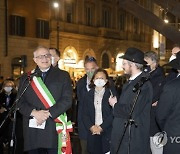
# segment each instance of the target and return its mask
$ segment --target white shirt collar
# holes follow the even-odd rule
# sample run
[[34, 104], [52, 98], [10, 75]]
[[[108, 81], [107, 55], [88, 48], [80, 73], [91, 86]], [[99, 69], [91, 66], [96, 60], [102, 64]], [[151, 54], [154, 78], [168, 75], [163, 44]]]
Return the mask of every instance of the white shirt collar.
[[133, 76], [130, 77], [129, 80], [133, 80], [137, 77], [142, 73], [142, 71], [138, 73]]
[[86, 84], [87, 82], [86, 87], [88, 92], [90, 90], [89, 85], [90, 85], [90, 81], [87, 76], [87, 80]]
[[50, 68], [50, 67], [44, 70], [41, 70], [40, 68], [41, 72], [47, 72]]

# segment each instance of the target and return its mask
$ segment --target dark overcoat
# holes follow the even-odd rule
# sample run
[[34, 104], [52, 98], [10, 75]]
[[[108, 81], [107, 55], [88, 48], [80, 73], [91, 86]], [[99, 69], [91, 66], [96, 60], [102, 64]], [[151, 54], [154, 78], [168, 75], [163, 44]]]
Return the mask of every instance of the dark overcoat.
[[[80, 79], [79, 80], [77, 83], [76, 88], [78, 103], [78, 134], [80, 139], [88, 140], [87, 139], [87, 137], [88, 131], [83, 122], [83, 108], [84, 104], [86, 104], [85, 98], [87, 91], [88, 93], [87, 88], [87, 75], [86, 75]], [[110, 79], [109, 78], [110, 85], [110, 89], [114, 92], [116, 91], [115, 88], [113, 81]]]
[[[10, 95], [9, 96], [10, 98], [8, 106], [6, 103], [7, 95], [3, 89], [2, 92], [0, 94], [0, 108], [2, 107], [6, 109], [8, 111], [6, 111], [2, 113], [0, 113], [0, 124], [2, 123], [8, 114], [10, 109], [14, 103], [16, 98], [17, 93], [16, 90], [13, 89]], [[12, 132], [11, 134], [12, 130], [12, 120], [9, 119], [11, 118], [7, 118], [6, 120], [0, 129], [0, 140], [1, 142], [1, 137], [7, 138], [10, 139]], [[10, 117], [12, 118], [13, 116], [13, 112]]]
[[80, 79], [79, 80], [77, 83], [76, 88], [78, 103], [78, 118], [77, 116], [78, 120], [77, 118], [78, 124], [78, 134], [80, 139], [82, 139], [86, 140], [87, 138], [88, 131], [87, 130], [84, 125], [83, 120], [83, 104], [87, 102], [84, 101], [86, 93], [88, 92], [86, 87], [87, 83], [87, 75], [86, 75]]
[[[102, 115], [103, 123], [100, 125], [103, 130], [102, 134], [101, 132], [102, 139], [101, 137], [102, 149], [104, 153], [110, 151], [110, 142], [112, 126], [113, 115], [112, 108], [109, 104], [109, 98], [111, 94], [110, 89], [108, 88], [106, 88], [103, 96], [102, 103]], [[95, 91], [93, 87], [87, 94], [86, 93], [85, 100], [86, 104], [84, 104], [83, 109], [83, 121], [85, 126], [88, 131], [87, 142], [87, 146], [88, 152], [93, 153], [95, 153], [96, 150], [95, 145], [95, 141], [96, 137], [93, 136], [90, 130], [90, 129], [94, 124], [95, 126], [95, 112], [94, 99], [94, 95]], [[116, 92], [112, 91], [112, 92], [115, 97], [116, 93]]]
[[163, 150], [163, 154], [179, 154], [180, 152], [180, 109], [180, 77], [179, 77], [169, 82], [164, 86], [163, 91], [160, 97], [156, 112], [156, 118], [161, 130], [166, 132], [168, 137], [168, 141], [166, 145], [164, 146]]
[[130, 84], [127, 83], [123, 86], [122, 93], [119, 99], [118, 103], [115, 104], [114, 109], [114, 116], [112, 134], [111, 143], [112, 141], [111, 148], [111, 154], [117, 154], [117, 150], [119, 154], [127, 154], [128, 152], [128, 146], [130, 143], [130, 154], [148, 154], [150, 146], [149, 140], [150, 120], [150, 112], [152, 100], [153, 92], [151, 83], [148, 81], [144, 83], [140, 89], [141, 89], [141, 91], [136, 103], [134, 111], [132, 117], [134, 119], [137, 126], [133, 125], [132, 124], [130, 139], [129, 136], [129, 126], [126, 131], [125, 136], [124, 136], [121, 144], [119, 150], [118, 149], [120, 143], [119, 143], [122, 138], [124, 130], [124, 125], [126, 121], [127, 123], [128, 116], [129, 114], [136, 95], [137, 95], [137, 92], [133, 92], [134, 85], [136, 85], [143, 75], [144, 74], [141, 74], [134, 80], [129, 83]]
[[7, 106], [6, 103], [7, 95], [3, 89], [2, 92], [0, 94], [0, 107], [3, 107], [7, 109], [8, 110], [11, 108], [16, 98], [16, 96], [17, 92], [13, 89], [11, 94], [9, 95], [10, 99], [9, 103]]
[[[51, 93], [54, 98], [56, 102], [56, 104], [49, 108], [50, 114], [51, 112], [52, 117], [47, 119], [45, 129], [41, 129], [31, 128], [29, 127], [29, 123], [30, 115], [33, 109], [40, 110], [44, 110], [46, 109], [30, 85], [26, 91], [21, 99], [19, 107], [20, 108], [20, 112], [23, 116], [24, 146], [24, 150], [26, 151], [39, 148], [57, 148], [58, 142], [58, 136], [56, 130], [56, 125], [54, 121], [54, 119], [60, 115], [61, 114], [65, 112], [71, 107], [72, 101], [72, 89], [70, 77], [68, 73], [64, 71], [57, 68], [54, 68], [51, 66], [45, 79], [45, 84]], [[29, 81], [27, 79], [27, 74], [25, 74], [25, 75], [21, 77], [19, 88], [19, 94], [23, 92], [22, 91]]]
[[[152, 85], [153, 89], [153, 96], [152, 103], [157, 102], [155, 101], [159, 101], [160, 95], [162, 91], [163, 87], [165, 83], [165, 77], [162, 67], [158, 66], [155, 70], [150, 73], [150, 81]], [[160, 131], [160, 129], [157, 124], [157, 121], [155, 119], [155, 114], [157, 106], [152, 106], [151, 110], [151, 114], [150, 129], [150, 136], [154, 136], [156, 133]]]

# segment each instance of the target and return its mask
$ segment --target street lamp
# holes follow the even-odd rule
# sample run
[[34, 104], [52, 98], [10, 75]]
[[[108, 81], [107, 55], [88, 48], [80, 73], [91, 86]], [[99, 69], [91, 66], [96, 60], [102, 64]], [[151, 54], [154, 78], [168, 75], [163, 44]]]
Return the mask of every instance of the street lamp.
[[53, 6], [55, 10], [56, 20], [56, 22], [57, 26], [56, 24], [57, 28], [57, 41], [56, 39], [57, 43], [56, 42], [57, 47], [56, 47], [59, 51], [59, 29], [60, 31], [59, 26], [59, 1], [57, 2], [56, 0], [54, 3], [53, 1]]

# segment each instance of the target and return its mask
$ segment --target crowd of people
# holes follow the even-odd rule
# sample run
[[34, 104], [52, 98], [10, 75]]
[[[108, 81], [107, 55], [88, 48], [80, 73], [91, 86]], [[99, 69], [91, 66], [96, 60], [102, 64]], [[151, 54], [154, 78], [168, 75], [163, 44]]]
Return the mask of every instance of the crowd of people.
[[[18, 88], [12, 80], [4, 80], [2, 84], [0, 95], [0, 123], [3, 124], [0, 130], [0, 153], [3, 153], [4, 147], [8, 147], [9, 153], [24, 154], [22, 153], [33, 154], [72, 154], [71, 140], [72, 124], [70, 120], [75, 119], [73, 125], [77, 126], [81, 149], [81, 154], [169, 154], [171, 153], [178, 154], [180, 150], [179, 134], [180, 126], [180, 95], [177, 93], [180, 91], [179, 84], [180, 80], [179, 76], [180, 70], [180, 46], [175, 45], [172, 50], [172, 55], [168, 64], [172, 68], [168, 75], [165, 75], [163, 69], [159, 64], [159, 58], [156, 52], [152, 51], [145, 52], [133, 47], [128, 48], [122, 57], [123, 61], [122, 65], [126, 79], [122, 87], [117, 87], [114, 81], [110, 78], [105, 70], [99, 67], [95, 57], [87, 57], [84, 61], [84, 69], [87, 74], [77, 81], [75, 90], [76, 98], [73, 94], [72, 82], [68, 73], [58, 68], [58, 62], [60, 58], [60, 53], [57, 49], [40, 46], [35, 49], [33, 53], [33, 59], [37, 66], [32, 70], [22, 76], [19, 83]], [[71, 119], [67, 114], [73, 104], [73, 99], [77, 99], [77, 119], [71, 116]], [[9, 114], [15, 102], [14, 111]], [[8, 114], [8, 117], [4, 124], [4, 118], [5, 120]]]

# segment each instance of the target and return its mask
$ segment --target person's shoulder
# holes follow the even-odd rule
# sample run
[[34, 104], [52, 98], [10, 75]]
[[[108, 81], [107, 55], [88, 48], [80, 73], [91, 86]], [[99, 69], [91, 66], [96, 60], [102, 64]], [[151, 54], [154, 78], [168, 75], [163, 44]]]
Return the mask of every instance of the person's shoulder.
[[174, 88], [180, 88], [179, 84], [180, 86], [180, 77], [178, 77], [170, 81], [165, 84], [165, 87]]
[[61, 69], [60, 69], [56, 67], [54, 67], [51, 69], [58, 73], [68, 75], [70, 74], [66, 71]]
[[3, 90], [0, 91], [0, 96], [1, 96], [5, 95], [5, 91]]
[[23, 74], [18, 78], [21, 80], [25, 80], [23, 79], [28, 78], [28, 75], [32, 74], [29, 72], [27, 72]]
[[154, 80], [154, 79], [165, 78], [165, 75], [164, 71], [162, 67], [158, 66], [155, 70], [150, 73], [150, 78]]
[[146, 80], [148, 81], [145, 81], [142, 87], [142, 90], [144, 90], [147, 91], [145, 90], [149, 91], [153, 91], [153, 87], [151, 82], [149, 81], [151, 80]]
[[96, 89], [92, 88], [90, 90], [85, 93], [85, 97], [93, 97], [94, 96], [95, 90]]
[[87, 77], [86, 75], [84, 76], [77, 81], [77, 85], [80, 85], [86, 83]]

